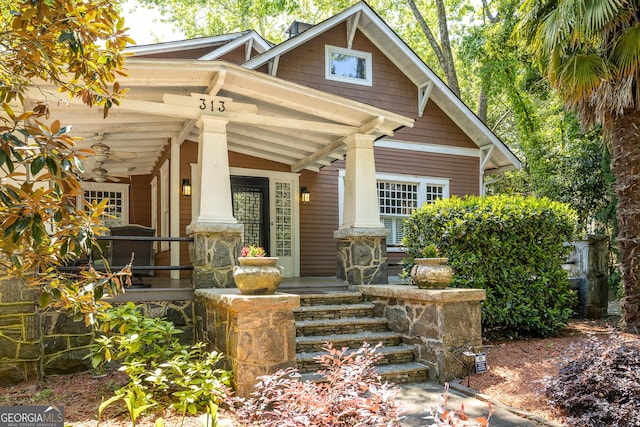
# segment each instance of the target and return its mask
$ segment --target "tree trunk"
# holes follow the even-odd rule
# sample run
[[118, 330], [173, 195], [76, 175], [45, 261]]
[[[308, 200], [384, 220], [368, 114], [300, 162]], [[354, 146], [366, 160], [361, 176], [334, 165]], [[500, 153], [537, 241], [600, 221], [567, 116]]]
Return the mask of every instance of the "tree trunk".
[[621, 304], [624, 326], [627, 331], [638, 334], [640, 330], [640, 111], [628, 109], [623, 116], [614, 120], [612, 138], [612, 170], [616, 178], [615, 187], [617, 199], [617, 216], [619, 224], [618, 245], [620, 253], [620, 267], [625, 294]]
[[486, 125], [488, 117], [488, 98], [484, 89], [481, 89], [478, 100], [478, 109], [477, 114], [481, 121]]
[[446, 65], [445, 70], [448, 84], [452, 91], [460, 98], [460, 89], [454, 64], [452, 51], [449, 38], [448, 28], [446, 15], [446, 11], [443, 0], [436, 0], [437, 12], [441, 46]]

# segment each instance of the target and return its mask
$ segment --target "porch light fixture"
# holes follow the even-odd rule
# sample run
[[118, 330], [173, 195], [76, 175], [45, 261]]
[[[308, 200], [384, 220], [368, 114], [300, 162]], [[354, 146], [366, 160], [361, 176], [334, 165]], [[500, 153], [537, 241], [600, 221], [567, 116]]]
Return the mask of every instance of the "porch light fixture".
[[303, 187], [302, 186], [300, 196], [302, 204], [303, 203], [309, 203], [310, 201], [310, 193], [307, 187]]
[[183, 196], [191, 196], [192, 190], [191, 184], [189, 179], [183, 179], [182, 182], [182, 192]]

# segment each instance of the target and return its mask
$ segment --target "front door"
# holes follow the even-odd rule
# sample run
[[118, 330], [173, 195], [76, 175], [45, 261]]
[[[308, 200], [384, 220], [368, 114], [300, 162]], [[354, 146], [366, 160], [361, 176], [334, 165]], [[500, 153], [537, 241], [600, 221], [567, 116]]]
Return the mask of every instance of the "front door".
[[244, 225], [244, 240], [243, 245], [253, 245], [263, 247], [267, 252], [267, 256], [273, 256], [270, 252], [269, 207], [269, 179], [260, 177], [231, 176], [231, 184], [233, 207], [233, 215], [238, 221]]
[[296, 201], [296, 197], [299, 187], [297, 174], [241, 168], [231, 168], [231, 181], [234, 217], [244, 225], [244, 245], [258, 245], [264, 247], [268, 255], [279, 258], [278, 265], [284, 267], [284, 277], [299, 277], [299, 258], [298, 209]]

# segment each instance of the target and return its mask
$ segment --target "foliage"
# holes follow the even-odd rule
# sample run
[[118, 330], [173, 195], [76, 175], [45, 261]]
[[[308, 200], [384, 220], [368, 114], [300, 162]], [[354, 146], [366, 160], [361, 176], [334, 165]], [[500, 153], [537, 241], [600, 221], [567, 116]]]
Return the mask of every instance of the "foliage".
[[[82, 170], [82, 160], [89, 152], [76, 149], [74, 139], [69, 136], [70, 125], [54, 120], [49, 124], [49, 102], [66, 102], [74, 98], [89, 106], [100, 106], [106, 114], [125, 92], [116, 81], [116, 76], [123, 73], [124, 57], [120, 52], [130, 40], [124, 33], [123, 22], [117, 11], [117, 3], [105, 0], [60, 0], [38, 1], [0, 0], [0, 142], [0, 223], [2, 227], [0, 266], [42, 290], [41, 306], [54, 305], [72, 309], [77, 317], [84, 317], [86, 323], [91, 323], [93, 313], [109, 304], [100, 299], [105, 295], [117, 293], [127, 279], [129, 272], [103, 274], [91, 269], [72, 276], [61, 272], [56, 269], [95, 247], [94, 235], [100, 233], [99, 218], [105, 207], [104, 202], [78, 210], [75, 205], [75, 198], [80, 192], [79, 175]], [[39, 94], [44, 101], [35, 105], [27, 104], [27, 92]]]
[[155, 407], [168, 407], [184, 415], [206, 411], [214, 421], [218, 404], [226, 398], [230, 381], [230, 373], [219, 368], [222, 357], [219, 353], [206, 351], [204, 343], [197, 343], [192, 346], [181, 344], [177, 337], [182, 331], [176, 329], [172, 322], [157, 318], [150, 318], [142, 315], [139, 307], [130, 302], [105, 311], [98, 319], [97, 328], [104, 334], [97, 337], [91, 347], [91, 360], [94, 368], [102, 368], [106, 363], [114, 361], [123, 365], [119, 368], [129, 376], [128, 384], [117, 390], [115, 396], [103, 402], [99, 409], [99, 415], [112, 403], [122, 400], [126, 406], [133, 424], [139, 416], [149, 409]]
[[242, 248], [241, 255], [243, 257], [263, 257], [267, 254], [266, 253], [263, 247], [253, 246], [255, 245], [249, 245], [251, 246], [246, 246]]
[[489, 425], [489, 421], [494, 411], [492, 402], [490, 400], [488, 403], [489, 412], [487, 417], [479, 417], [475, 419], [476, 424], [473, 424], [469, 417], [465, 412], [464, 406], [462, 403], [460, 409], [451, 410], [447, 407], [448, 399], [449, 384], [445, 382], [444, 391], [441, 396], [442, 403], [436, 408], [431, 407], [429, 416], [424, 418], [433, 422], [433, 423], [427, 425], [433, 427], [448, 426], [465, 427], [475, 425], [475, 426], [486, 427]]
[[561, 268], [569, 250], [563, 243], [572, 239], [576, 221], [576, 214], [565, 205], [545, 199], [516, 196], [474, 197], [462, 199], [455, 197], [427, 204], [413, 213], [405, 225], [403, 244], [411, 257], [418, 257], [426, 242], [435, 242], [455, 273], [451, 286], [457, 287], [485, 289], [487, 296], [482, 308], [483, 326], [486, 331], [546, 336], [559, 331], [565, 324], [571, 314], [575, 298], [569, 288], [566, 272]]
[[419, 257], [426, 258], [434, 258], [439, 257], [440, 253], [439, 249], [435, 244], [431, 243], [426, 245], [419, 251]]
[[248, 426], [273, 427], [314, 425], [326, 427], [349, 426], [399, 426], [399, 404], [394, 401], [399, 389], [381, 381], [380, 376], [374, 372], [374, 363], [381, 357], [374, 352], [380, 345], [372, 348], [367, 344], [352, 353], [345, 348], [338, 350], [327, 344], [325, 350], [329, 353], [317, 357], [318, 362], [324, 368], [317, 372], [325, 377], [326, 382], [319, 383], [299, 381], [297, 371], [292, 368], [278, 371], [274, 374], [261, 377], [255, 388], [251, 398], [239, 401], [236, 414], [240, 422]]
[[570, 353], [565, 355], [558, 376], [549, 379], [545, 384], [546, 392], [551, 404], [566, 412], [568, 425], [579, 427], [614, 426], [640, 426], [638, 409], [640, 405], [640, 344], [636, 341], [627, 341], [613, 334], [608, 340], [593, 339], [589, 342], [573, 349]]
[[527, 0], [522, 5], [522, 18], [518, 32], [530, 42], [543, 69], [569, 109], [576, 111], [585, 130], [601, 123], [611, 144], [611, 167], [614, 175], [619, 229], [617, 237], [620, 260], [620, 269], [626, 294], [621, 303], [624, 326], [631, 332], [640, 333], [640, 285], [635, 274], [640, 265], [640, 243], [637, 238], [640, 231], [636, 215], [640, 207], [640, 195], [634, 187], [639, 177], [637, 166], [640, 162], [640, 152], [637, 129], [640, 124], [640, 114], [636, 108], [640, 101], [640, 92], [636, 90], [640, 65], [640, 28], [637, 22], [640, 15], [640, 7], [636, 2], [625, 0], [606, 0], [595, 2], [576, 2], [568, 0], [545, 1]]

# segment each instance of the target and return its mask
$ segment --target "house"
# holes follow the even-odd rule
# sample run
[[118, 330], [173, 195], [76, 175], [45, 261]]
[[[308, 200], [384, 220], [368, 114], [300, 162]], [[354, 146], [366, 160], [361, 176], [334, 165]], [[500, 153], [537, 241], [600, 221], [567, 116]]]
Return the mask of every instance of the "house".
[[336, 276], [353, 284], [387, 283], [388, 266], [401, 262], [401, 221], [425, 202], [454, 195], [482, 194], [485, 176], [521, 166], [515, 155], [469, 110], [364, 1], [316, 25], [294, 23], [288, 30], [290, 37], [280, 45], [271, 44], [252, 31], [130, 48], [133, 57], [126, 62], [129, 75], [120, 82], [130, 90], [127, 96], [105, 121], [101, 113], [73, 103], [53, 109], [53, 114], [74, 123], [74, 135], [87, 138], [80, 145], [94, 148], [98, 155], [88, 161], [89, 179], [85, 184], [85, 199], [111, 198], [111, 225], [138, 224], [155, 229], [158, 236], [193, 236], [195, 255], [190, 256], [187, 245], [167, 241], [155, 244], [156, 265], [193, 265], [194, 271], [155, 272], [176, 278], [193, 276], [195, 287], [232, 287], [231, 271], [239, 244], [262, 245], [284, 265], [286, 277]]
[[[300, 306], [299, 295], [285, 294], [244, 299], [225, 289], [234, 286], [232, 274], [242, 244], [263, 245], [272, 256], [278, 256], [287, 277], [335, 277], [352, 285], [387, 284], [390, 266], [401, 261], [401, 221], [425, 202], [454, 195], [482, 194], [486, 176], [521, 166], [515, 155], [458, 99], [365, 2], [361, 2], [316, 25], [294, 23], [289, 29], [290, 39], [275, 46], [252, 31], [130, 48], [134, 56], [126, 61], [128, 75], [119, 82], [130, 91], [105, 120], [102, 111], [75, 100], [57, 101], [56, 88], [43, 86], [29, 94], [32, 101], [48, 100], [52, 117], [73, 126], [72, 136], [84, 137], [79, 146], [96, 152], [87, 161], [82, 201], [109, 199], [109, 215], [103, 220], [115, 232], [117, 226], [135, 224], [168, 240], [154, 242], [148, 259], [135, 258], [139, 265], [154, 268], [156, 276], [190, 283], [183, 289], [153, 288], [125, 294], [124, 298], [144, 303], [146, 315], [168, 317], [180, 327], [199, 332], [231, 359], [240, 390], [248, 391], [258, 375], [296, 364], [294, 309]], [[480, 306], [485, 291], [464, 289], [420, 293], [407, 287], [361, 286], [361, 293], [391, 313], [390, 326], [416, 347], [417, 361], [428, 365], [433, 378], [453, 378], [465, 372], [459, 356], [467, 349], [481, 347]], [[5, 342], [0, 377], [13, 381], [38, 377], [39, 373], [60, 373], [80, 364], [93, 335], [59, 313], [40, 313], [18, 283], [0, 278], [13, 291], [0, 294], [0, 308], [22, 301], [20, 346]], [[398, 304], [406, 317], [399, 323]], [[254, 330], [238, 330], [238, 323]], [[215, 317], [228, 311], [226, 320]]]

